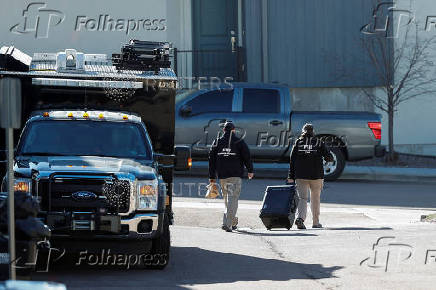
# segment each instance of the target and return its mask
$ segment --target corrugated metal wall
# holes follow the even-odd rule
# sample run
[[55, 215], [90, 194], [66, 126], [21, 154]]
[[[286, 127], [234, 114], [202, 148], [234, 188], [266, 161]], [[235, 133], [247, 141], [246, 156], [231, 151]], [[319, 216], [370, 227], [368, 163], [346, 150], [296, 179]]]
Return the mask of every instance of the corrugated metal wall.
[[248, 80], [253, 81], [262, 81], [262, 22], [261, 18], [262, 12], [261, 0], [249, 0], [244, 2], [244, 6], [245, 32], [245, 41], [244, 46], [246, 47], [247, 69], [247, 76]]
[[[278, 82], [287, 84], [292, 87], [359, 87], [374, 86], [379, 83], [372, 65], [369, 62], [360, 42], [361, 33], [360, 28], [372, 20], [372, 11], [373, 3], [369, 0], [275, 0], [268, 2], [267, 22], [268, 32], [266, 37], [268, 42], [268, 70], [269, 82]], [[250, 81], [262, 81], [261, 74], [258, 63], [261, 63], [262, 43], [262, 34], [259, 25], [262, 21], [261, 0], [250, 0], [245, 2], [246, 8], [246, 19], [247, 68]]]

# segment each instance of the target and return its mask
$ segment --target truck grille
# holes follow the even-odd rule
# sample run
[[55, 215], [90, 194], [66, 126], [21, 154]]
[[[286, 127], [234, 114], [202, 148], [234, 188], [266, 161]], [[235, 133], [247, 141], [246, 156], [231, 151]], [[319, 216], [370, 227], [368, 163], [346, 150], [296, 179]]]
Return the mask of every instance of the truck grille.
[[[37, 186], [38, 190], [38, 194], [41, 198], [41, 209], [44, 211], [93, 211], [99, 208], [106, 208], [109, 213], [128, 213], [130, 206], [130, 182], [127, 180], [109, 179], [73, 179], [69, 178], [67, 179], [56, 178], [49, 180], [40, 180]], [[74, 194], [80, 192], [87, 192], [95, 195], [97, 197], [90, 199], [77, 199]]]

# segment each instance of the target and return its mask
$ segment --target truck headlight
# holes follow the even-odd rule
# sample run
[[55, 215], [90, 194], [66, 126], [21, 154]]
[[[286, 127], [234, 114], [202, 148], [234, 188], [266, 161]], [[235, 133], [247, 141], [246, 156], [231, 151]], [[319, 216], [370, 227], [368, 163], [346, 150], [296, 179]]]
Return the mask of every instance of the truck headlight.
[[156, 180], [148, 180], [146, 181], [138, 181], [137, 184], [137, 209], [142, 210], [157, 210], [158, 196], [158, 181]]
[[16, 192], [20, 192], [31, 193], [31, 189], [32, 181], [31, 179], [18, 178], [14, 180], [14, 191]]

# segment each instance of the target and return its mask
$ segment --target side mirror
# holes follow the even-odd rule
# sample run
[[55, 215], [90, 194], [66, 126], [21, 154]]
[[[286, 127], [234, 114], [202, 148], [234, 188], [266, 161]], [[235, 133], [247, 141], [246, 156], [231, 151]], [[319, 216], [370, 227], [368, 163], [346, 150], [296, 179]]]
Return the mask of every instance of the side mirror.
[[175, 162], [174, 169], [177, 171], [189, 171], [192, 166], [191, 151], [190, 147], [184, 146], [175, 146]]
[[158, 163], [161, 168], [171, 168], [174, 166], [175, 156], [173, 155], [167, 155], [155, 153], [153, 157], [154, 157], [154, 161]]
[[192, 114], [192, 107], [187, 105], [183, 105], [180, 110], [180, 114], [185, 117], [186, 117]]

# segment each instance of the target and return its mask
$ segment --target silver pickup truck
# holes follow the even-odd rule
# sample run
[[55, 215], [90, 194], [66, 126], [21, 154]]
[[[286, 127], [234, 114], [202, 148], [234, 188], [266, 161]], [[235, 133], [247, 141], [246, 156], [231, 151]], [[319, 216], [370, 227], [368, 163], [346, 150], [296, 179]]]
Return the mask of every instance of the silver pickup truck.
[[324, 167], [327, 180], [335, 180], [340, 176], [345, 166], [345, 161], [353, 161], [382, 156], [386, 150], [380, 145], [381, 133], [381, 115], [372, 112], [292, 111], [292, 96], [288, 87], [280, 85], [244, 83], [232, 83], [210, 89], [180, 91], [176, 98], [176, 130], [175, 141], [177, 145], [191, 146], [194, 160], [204, 160], [213, 141], [221, 132], [220, 128], [226, 120], [232, 120], [237, 128], [237, 134], [247, 142], [255, 162], [288, 162], [291, 148], [295, 140], [299, 136], [302, 127], [307, 121], [314, 125], [316, 135], [324, 140], [334, 155], [334, 162], [326, 163]]

